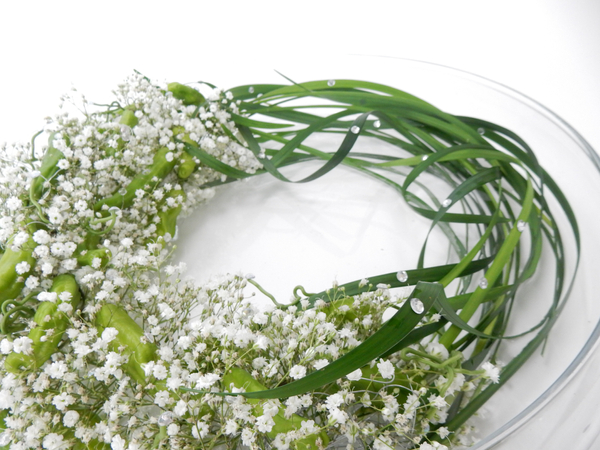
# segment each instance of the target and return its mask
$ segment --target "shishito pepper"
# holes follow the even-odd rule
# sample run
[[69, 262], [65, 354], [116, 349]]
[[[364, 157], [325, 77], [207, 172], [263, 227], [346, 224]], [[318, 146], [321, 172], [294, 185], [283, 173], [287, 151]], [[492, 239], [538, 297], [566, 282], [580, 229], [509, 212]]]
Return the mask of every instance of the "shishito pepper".
[[[115, 328], [118, 332], [116, 338], [109, 343], [112, 350], [128, 356], [128, 362], [122, 365], [124, 369], [132, 379], [141, 384], [145, 384], [146, 377], [143, 369], [141, 365], [156, 360], [156, 354], [157, 348], [155, 344], [149, 342], [145, 342], [143, 329], [134, 321], [124, 309], [117, 305], [113, 304], [106, 304], [97, 312], [95, 322], [99, 332], [102, 333], [105, 328], [110, 327]], [[125, 350], [119, 351], [119, 347], [125, 347]]]
[[[148, 185], [151, 189], [162, 180], [173, 169], [178, 161], [172, 156], [172, 151], [165, 147], [161, 147], [154, 156], [152, 165], [138, 174], [133, 179], [125, 189], [125, 193], [116, 193], [109, 197], [97, 202], [94, 206], [94, 211], [100, 211], [104, 205], [111, 207], [127, 208], [131, 206], [136, 196], [136, 190], [147, 190]], [[151, 181], [156, 177], [158, 181]]]
[[168, 199], [175, 199], [179, 197], [185, 198], [185, 194], [183, 190], [172, 190], [167, 193], [158, 206], [159, 211], [158, 211], [157, 215], [160, 219], [159, 223], [156, 224], [157, 228], [156, 232], [158, 236], [163, 237], [168, 233], [173, 237], [176, 232], [177, 218], [183, 206], [180, 202], [176, 207], [169, 207], [164, 210], [162, 209], [168, 205]]
[[174, 97], [182, 101], [186, 105], [194, 105], [199, 106], [205, 102], [205, 98], [200, 92], [193, 88], [176, 82], [168, 83], [167, 89], [172, 93]]
[[10, 245], [6, 247], [5, 251], [0, 259], [0, 302], [10, 299], [16, 298], [20, 293], [23, 288], [27, 273], [23, 274], [18, 274], [16, 270], [16, 266], [21, 263], [26, 262], [32, 269], [35, 264], [35, 260], [32, 255], [33, 250], [36, 244], [31, 240], [22, 245], [19, 250], [13, 251]]
[[139, 121], [135, 114], [135, 112], [129, 109], [125, 109], [122, 114], [121, 117], [119, 124], [120, 123], [129, 127], [132, 128], [137, 125]]
[[89, 233], [85, 238], [83, 242], [78, 245], [76, 251], [77, 256], [76, 257], [78, 264], [82, 266], [92, 266], [95, 258], [99, 258], [101, 261], [101, 267], [103, 267], [109, 262], [112, 255], [109, 249], [105, 248], [98, 248], [100, 241], [100, 236], [98, 235]]
[[[233, 367], [223, 378], [223, 383], [225, 388], [229, 388], [232, 384], [237, 388], [244, 388], [246, 392], [256, 392], [268, 389], [259, 382], [249, 373], [243, 369], [238, 367]], [[267, 436], [272, 439], [281, 433], [286, 433], [291, 431], [300, 429], [303, 421], [307, 420], [294, 413], [289, 419], [285, 418], [283, 412], [279, 411], [273, 418], [275, 424]], [[318, 449], [317, 440], [321, 439], [321, 446], [326, 447], [329, 441], [327, 434], [323, 430], [319, 433], [310, 435], [302, 439], [297, 440], [292, 443], [294, 450], [314, 450]], [[253, 405], [254, 412], [259, 415], [263, 415], [263, 410], [260, 399], [247, 399], [247, 402]]]
[[[127, 108], [123, 110], [119, 123], [128, 127], [131, 128], [135, 127], [139, 121], [133, 110]], [[117, 149], [111, 148], [109, 147], [107, 150], [107, 155], [111, 156], [115, 154], [117, 150], [122, 150], [126, 145], [126, 141], [123, 136], [118, 138], [117, 143]], [[122, 129], [122, 134], [124, 131]]]
[[[177, 174], [180, 179], [185, 179], [189, 178], [196, 168], [197, 165], [195, 161], [193, 156], [188, 153], [187, 151], [183, 150], [181, 155], [179, 159], [179, 166], [177, 170]], [[181, 136], [181, 140], [195, 146], [199, 144], [193, 141], [186, 132], [185, 128], [179, 126], [175, 126], [172, 131], [175, 137]]]
[[[70, 303], [73, 308], [77, 307], [81, 300], [79, 289], [74, 277], [69, 274], [61, 274], [54, 279], [50, 291], [57, 294], [56, 302], [45, 301], [40, 303], [33, 319], [37, 326], [30, 331], [28, 336], [32, 341], [32, 350], [30, 354], [17, 353], [13, 352], [8, 355], [5, 361], [5, 369], [15, 374], [39, 368], [49, 359], [56, 350], [62, 338], [63, 334], [69, 326], [70, 318], [57, 308], [61, 304], [60, 295], [67, 291], [70, 295]], [[47, 335], [47, 331], [53, 329], [52, 335]]]
[[188, 152], [184, 150], [181, 155], [179, 159], [179, 166], [177, 172], [178, 177], [182, 179], [186, 179], [190, 177], [196, 168], [197, 166], [196, 162], [193, 157]]
[[58, 163], [60, 160], [64, 158], [64, 154], [53, 146], [54, 133], [49, 137], [48, 147], [42, 158], [40, 170], [40, 175], [33, 180], [31, 188], [31, 194], [34, 199], [39, 199], [42, 195], [45, 182], [53, 177], [55, 173], [59, 170]]
[[86, 266], [92, 266], [95, 258], [99, 258], [101, 261], [100, 267], [104, 267], [110, 260], [112, 255], [109, 249], [104, 248], [100, 249], [89, 250], [84, 253], [77, 256], [77, 261], [79, 265]]

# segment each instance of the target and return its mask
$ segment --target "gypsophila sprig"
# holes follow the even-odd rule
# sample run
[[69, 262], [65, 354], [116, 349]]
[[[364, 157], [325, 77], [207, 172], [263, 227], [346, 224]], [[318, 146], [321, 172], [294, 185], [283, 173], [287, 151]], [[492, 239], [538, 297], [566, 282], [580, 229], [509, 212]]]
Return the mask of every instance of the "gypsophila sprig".
[[[533, 249], [545, 238], [558, 256], [562, 254], [561, 240], [544, 196], [553, 195], [562, 209], [570, 209], [554, 183], [541, 190], [548, 178], [525, 143], [506, 129], [480, 120], [453, 117], [408, 94], [389, 87], [358, 81], [322, 81], [284, 86], [242, 86], [225, 91], [202, 85], [197, 88], [174, 83], [159, 87], [137, 72], [120, 85], [111, 104], [100, 108], [72, 95], [63, 97], [64, 110], [46, 125], [47, 146], [16, 145], [0, 147], [0, 332], [0, 449], [74, 450], [218, 449], [445, 449], [472, 442], [472, 427], [466, 421], [526, 360], [547, 335], [561, 307], [564, 283], [555, 283], [555, 300], [525, 350], [501, 369], [495, 358], [520, 284], [532, 275], [541, 255], [534, 251], [522, 262], [520, 236], [529, 227]], [[324, 159], [324, 166], [300, 182], [316, 179], [342, 163], [395, 187], [413, 209], [447, 234], [458, 263], [432, 267], [424, 266], [425, 243], [416, 268], [365, 277], [312, 294], [297, 286], [292, 304], [281, 304], [249, 276], [218, 275], [202, 286], [185, 275], [185, 265], [172, 259], [178, 219], [212, 197], [219, 184], [266, 173], [289, 182], [278, 168], [312, 159]], [[444, 180], [448, 189], [439, 199], [430, 191], [422, 199], [410, 189], [425, 172]], [[320, 132], [342, 134], [343, 141], [335, 152], [304, 146], [307, 137]], [[351, 152], [359, 137], [379, 140], [395, 148], [395, 156]], [[293, 100], [330, 100], [334, 113], [324, 116]], [[271, 307], [258, 307], [251, 286], [273, 301]], [[463, 242], [456, 225], [469, 230]], [[447, 297], [445, 290], [453, 281], [454, 296]], [[461, 204], [462, 212], [447, 212], [455, 204]], [[563, 261], [556, 255], [559, 278]], [[569, 223], [577, 237], [575, 218]]]

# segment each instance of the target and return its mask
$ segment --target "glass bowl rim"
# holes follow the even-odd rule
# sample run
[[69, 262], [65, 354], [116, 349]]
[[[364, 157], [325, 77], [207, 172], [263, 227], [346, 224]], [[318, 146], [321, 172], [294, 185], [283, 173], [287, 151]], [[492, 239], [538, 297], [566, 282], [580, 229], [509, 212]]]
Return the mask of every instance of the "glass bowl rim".
[[[580, 371], [585, 363], [600, 345], [600, 319], [594, 327], [583, 346], [559, 377], [535, 400], [519, 413], [503, 425], [470, 447], [472, 449], [487, 449], [491, 448], [516, 431], [528, 422], [560, 393]], [[583, 152], [591, 162], [600, 175], [600, 156], [578, 131], [565, 120], [553, 111], [539, 102], [515, 89], [493, 80], [464, 70], [441, 64], [421, 60], [395, 57], [378, 56], [376, 57], [396, 60], [452, 72], [463, 78], [483, 85], [488, 88], [510, 97], [535, 111], [553, 124], [567, 135]], [[565, 297], [569, 296], [573, 284], [577, 277], [577, 275], [566, 292]], [[370, 55], [355, 55], [360, 57]]]

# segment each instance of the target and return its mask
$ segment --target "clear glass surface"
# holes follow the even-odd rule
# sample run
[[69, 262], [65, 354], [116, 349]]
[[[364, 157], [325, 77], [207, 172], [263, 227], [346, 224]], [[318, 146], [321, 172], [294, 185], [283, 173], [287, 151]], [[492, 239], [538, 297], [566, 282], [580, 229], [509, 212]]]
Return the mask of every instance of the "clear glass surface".
[[[600, 358], [596, 350], [599, 334], [600, 303], [595, 288], [600, 258], [600, 238], [595, 228], [598, 213], [593, 194], [600, 192], [600, 162], [595, 152], [574, 129], [539, 103], [509, 88], [486, 79], [450, 68], [416, 61], [376, 57], [358, 56], [323, 60], [281, 60], [274, 69], [295, 81], [352, 78], [388, 84], [420, 97], [449, 113], [475, 117], [497, 123], [519, 134], [532, 148], [543, 166], [557, 182], [573, 207], [580, 226], [582, 249], [579, 270], [568, 301], [546, 344], [488, 403], [475, 420], [480, 440], [473, 445], [473, 449], [556, 448], [590, 449], [600, 428], [592, 413], [600, 397], [600, 390], [594, 383]], [[294, 286], [301, 284], [314, 293], [329, 287], [334, 279], [341, 283], [360, 278], [414, 267], [427, 223], [416, 216], [389, 187], [341, 167], [317, 181], [300, 185], [282, 183], [266, 175], [219, 188], [213, 200], [200, 208], [182, 223], [176, 259], [187, 262], [191, 274], [201, 282], [215, 274], [230, 272], [254, 273], [261, 284], [281, 301], [290, 297]], [[535, 278], [528, 283], [521, 295], [527, 298], [519, 305], [508, 333], [522, 331], [536, 322], [552, 291], [553, 266], [543, 262]], [[277, 72], [263, 69], [226, 70], [222, 67], [202, 70], [203, 79], [226, 88], [241, 84], [287, 82]], [[431, 265], [444, 262], [447, 248], [441, 236], [434, 236], [433, 250], [426, 258]], [[516, 340], [505, 346], [503, 355], [508, 362], [528, 340]], [[575, 270], [575, 252], [568, 250], [566, 256], [570, 273]], [[290, 176], [297, 178], [309, 167], [293, 168]], [[565, 232], [565, 246], [573, 248], [573, 239]]]

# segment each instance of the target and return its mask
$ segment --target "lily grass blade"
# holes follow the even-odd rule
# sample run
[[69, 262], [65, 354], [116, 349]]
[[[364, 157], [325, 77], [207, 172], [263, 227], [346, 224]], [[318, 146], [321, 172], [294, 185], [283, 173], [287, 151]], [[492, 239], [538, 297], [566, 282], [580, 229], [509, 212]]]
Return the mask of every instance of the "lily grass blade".
[[[279, 387], [269, 390], [236, 394], [247, 398], [266, 399], [285, 398], [304, 394], [318, 389], [360, 368], [384, 354], [390, 349], [394, 347], [411, 332], [440, 296], [443, 296], [443, 287], [437, 283], [419, 282], [411, 295], [397, 313], [376, 332], [361, 344], [324, 368], [309, 374], [301, 379]], [[423, 310], [419, 313], [415, 312], [410, 304], [413, 299], [422, 302]], [[224, 396], [232, 394], [219, 393]]]

